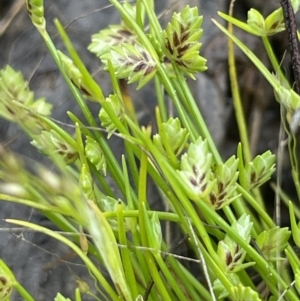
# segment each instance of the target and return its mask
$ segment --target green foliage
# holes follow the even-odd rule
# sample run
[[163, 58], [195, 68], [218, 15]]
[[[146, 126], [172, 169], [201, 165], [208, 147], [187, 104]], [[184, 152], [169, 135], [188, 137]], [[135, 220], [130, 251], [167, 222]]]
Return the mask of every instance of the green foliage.
[[60, 51], [58, 49], [58, 54], [62, 67], [65, 71], [70, 80], [75, 86], [82, 94], [82, 95], [88, 99], [93, 101], [97, 101], [96, 97], [94, 96], [88, 81], [86, 79], [71, 59], [64, 54]]
[[[121, 24], [117, 24], [109, 25], [109, 27], [102, 30], [97, 33], [98, 34], [93, 34], [91, 39], [92, 41], [88, 48], [91, 52], [95, 54], [100, 58], [104, 55], [110, 53], [111, 47], [120, 45], [121, 44], [129, 44], [134, 45], [137, 43], [138, 37], [135, 33], [133, 29], [124, 22]], [[124, 8], [128, 14], [134, 19], [140, 16], [137, 16], [136, 7], [128, 3], [124, 3]], [[144, 9], [141, 13], [141, 19], [144, 23]]]
[[300, 108], [300, 99], [299, 95], [295, 93], [295, 91], [289, 88], [283, 87], [285, 86], [280, 85], [279, 80], [278, 83], [277, 87], [274, 91], [276, 99], [280, 104], [282, 104], [289, 114], [293, 113], [298, 109]]
[[[88, 49], [98, 57], [111, 77], [113, 95], [104, 96], [101, 88], [88, 71], [78, 55], [61, 23], [55, 19], [56, 26], [69, 54], [65, 55], [55, 47], [45, 28], [43, 1], [26, 0], [27, 9], [34, 25], [39, 30], [85, 117], [84, 122], [72, 113], [68, 113], [75, 129], [74, 136], [68, 133], [49, 117], [52, 107], [43, 99], [36, 99], [20, 73], [7, 66], [0, 73], [0, 115], [19, 125], [32, 140], [32, 145], [52, 160], [55, 172], [37, 163], [26, 170], [21, 158], [0, 146], [0, 185], [1, 199], [29, 206], [40, 210], [62, 230], [73, 234], [67, 237], [57, 232], [27, 221], [13, 220], [6, 221], [42, 232], [63, 242], [81, 258], [95, 281], [97, 292], [104, 300], [171, 300], [201, 300], [208, 301], [227, 298], [234, 300], [264, 300], [263, 294], [256, 289], [253, 273], [262, 281], [269, 292], [269, 300], [278, 300], [282, 290], [287, 300], [299, 301], [300, 273], [300, 262], [289, 242], [291, 234], [296, 245], [300, 247], [300, 227], [292, 203], [289, 204], [291, 229], [278, 227], [266, 212], [264, 199], [260, 197], [258, 188], [269, 180], [275, 170], [275, 156], [269, 150], [252, 158], [246, 143], [238, 147], [237, 155], [223, 161], [214, 143], [185, 79], [206, 70], [206, 59], [200, 56], [203, 16], [199, 15], [198, 9], [187, 6], [180, 12], [174, 13], [166, 28], [162, 28], [155, 13], [153, 1], [137, 1], [136, 6], [114, 0], [110, 0], [122, 17], [121, 24], [113, 24], [93, 35]], [[276, 76], [270, 72], [245, 44], [218, 23], [213, 21], [252, 61], [273, 87], [276, 98], [287, 114], [282, 116], [284, 124], [289, 123], [291, 129], [285, 129], [293, 140], [299, 123], [295, 115], [299, 109], [299, 96], [290, 87], [279, 66], [271, 47], [265, 47]], [[156, 114], [157, 133], [151, 126], [141, 128], [136, 120], [134, 104], [119, 84], [118, 79], [126, 79], [129, 84], [137, 82], [137, 88], [145, 87], [154, 77], [158, 103]], [[283, 11], [279, 8], [265, 18], [256, 10], [250, 9], [246, 23], [221, 13], [220, 16], [251, 34], [262, 38], [264, 45], [269, 46], [268, 37], [284, 30]], [[186, 237], [206, 282], [200, 280], [173, 255], [163, 236], [162, 220], [177, 223]], [[18, 283], [6, 265], [0, 261], [0, 300], [8, 300], [13, 287], [27, 300], [34, 300]], [[148, 177], [152, 180], [171, 212], [154, 210], [148, 196]], [[124, 140], [125, 152], [119, 165], [115, 151], [111, 149], [107, 141], [113, 134]], [[81, 301], [81, 293], [101, 300], [93, 293], [94, 289], [83, 279], [76, 282], [75, 301]], [[294, 181], [300, 196], [298, 161], [295, 151], [290, 148]], [[99, 117], [102, 129], [98, 130], [88, 105], [87, 98], [99, 104]], [[167, 110], [163, 90], [173, 102], [178, 115], [175, 119]], [[296, 291], [289, 286], [291, 280], [282, 263], [292, 268]], [[57, 293], [56, 301], [70, 300]], [[299, 1], [292, 1], [295, 10], [299, 9]], [[238, 118], [239, 128], [243, 128], [243, 120]], [[105, 270], [105, 274], [98, 268], [101, 264]], [[106, 139], [102, 134], [103, 130], [108, 134]], [[108, 273], [110, 282], [105, 279]]]
[[6, 265], [4, 261], [0, 259], [0, 300], [3, 301], [9, 301], [11, 295], [13, 291], [15, 288], [24, 299], [25, 300], [32, 301], [34, 300], [30, 295], [17, 281], [14, 276], [14, 275], [7, 265]]
[[82, 165], [81, 170], [79, 181], [82, 191], [86, 199], [89, 200], [95, 201], [96, 199], [94, 191], [94, 181], [89, 171], [85, 165]]
[[245, 23], [238, 20], [225, 15], [226, 14], [220, 13], [224, 19], [225, 19], [231, 22], [235, 25], [241, 28], [247, 32], [253, 35], [263, 37], [271, 36], [285, 30], [283, 14], [282, 9], [280, 8], [271, 13], [267, 18], [264, 18], [260, 12], [252, 8], [248, 11], [248, 15], [247, 22]]

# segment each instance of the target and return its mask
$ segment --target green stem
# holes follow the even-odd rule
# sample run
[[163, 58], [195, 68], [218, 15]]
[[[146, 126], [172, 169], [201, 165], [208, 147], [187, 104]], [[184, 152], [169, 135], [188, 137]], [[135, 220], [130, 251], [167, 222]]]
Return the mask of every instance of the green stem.
[[103, 92], [99, 86], [92, 77], [90, 73], [88, 71], [80, 58], [71, 41], [66, 33], [66, 32], [62, 25], [58, 19], [54, 19], [54, 23], [61, 38], [64, 43], [64, 44], [71, 56], [75, 64], [81, 73], [83, 77], [83, 79], [88, 85], [91, 90], [92, 96], [96, 99], [101, 103], [103, 102], [104, 98]]
[[159, 109], [159, 111], [162, 122], [167, 122], [168, 118], [168, 116], [166, 108], [165, 101], [163, 93], [163, 87], [160, 82], [158, 77], [157, 74], [154, 78], [156, 93]]
[[162, 28], [159, 22], [156, 14], [154, 10], [154, 1], [152, 0], [151, 1], [147, 0], [143, 0], [143, 2], [145, 6], [146, 11], [148, 15], [151, 31], [151, 33], [153, 33], [161, 46], [161, 47], [165, 48], [164, 43], [162, 36]]
[[141, 0], [137, 0], [136, 3], [136, 21], [140, 28], [143, 29], [143, 9], [142, 5]]
[[[177, 79], [177, 80], [181, 87], [181, 89], [185, 97], [184, 101], [189, 109], [189, 113], [193, 116], [195, 124], [197, 125], [202, 137], [206, 139], [208, 143], [210, 150], [212, 153], [216, 163], [222, 163], [222, 160], [210, 133], [202, 115], [201, 114], [194, 98], [190, 90], [182, 73], [176, 65], [174, 63], [173, 68], [174, 69]], [[192, 138], [196, 139], [195, 140], [199, 137], [197, 136]]]
[[254, 54], [250, 49], [235, 36], [232, 34], [224, 27], [216, 21], [217, 20], [212, 19], [212, 22], [236, 44], [244, 53], [253, 63], [256, 66], [260, 72], [270, 84], [273, 88], [274, 89], [276, 89], [278, 85], [278, 81], [266, 67]]
[[295, 136], [290, 134], [289, 135], [289, 144], [288, 142], [289, 155], [291, 162], [292, 170], [292, 174], [293, 180], [296, 190], [298, 198], [299, 200], [300, 198], [300, 188], [299, 169], [299, 164], [298, 160], [299, 157], [297, 151], [297, 140]]
[[6, 222], [14, 224], [33, 229], [40, 232], [52, 237], [63, 243], [73, 250], [83, 261], [87, 267], [92, 273], [114, 301], [119, 301], [119, 297], [118, 296], [108, 283], [105, 278], [100, 271], [82, 250], [76, 245], [71, 241], [60, 234], [44, 227], [28, 222], [24, 221], [9, 219], [5, 219]]
[[[204, 296], [208, 297], [209, 293], [207, 291], [197, 279], [183, 266], [179, 263], [177, 259], [170, 254], [171, 255], [167, 255], [166, 260], [165, 260], [168, 266], [170, 266], [170, 270], [176, 275], [177, 283], [177, 285], [180, 284], [180, 286], [184, 286], [184, 293], [185, 293], [190, 296], [191, 300], [203, 300], [203, 297]], [[199, 288], [201, 292], [200, 297], [198, 293], [198, 291], [199, 293]], [[207, 301], [207, 297], [204, 300]]]
[[264, 46], [269, 58], [274, 70], [275, 70], [276, 74], [279, 74], [280, 81], [282, 82], [285, 87], [290, 87], [290, 85], [282, 71], [282, 70], [279, 64], [278, 63], [276, 56], [270, 43], [268, 37], [262, 36], [262, 39]]
[[198, 298], [191, 300], [200, 300], [211, 301], [213, 300], [211, 295], [207, 290], [205, 286], [197, 279], [185, 268], [183, 266], [179, 266], [181, 267], [181, 274], [184, 279], [185, 277], [186, 282], [187, 282], [193, 286], [199, 294]]
[[124, 220], [122, 204], [118, 204], [117, 210], [118, 222], [118, 229], [119, 241], [123, 246], [127, 246], [127, 247], [122, 247], [120, 251], [121, 253], [122, 258], [122, 262], [124, 269], [125, 277], [132, 295], [134, 299], [135, 298], [139, 295], [135, 277], [134, 274], [133, 268], [131, 263], [130, 254], [127, 244], [126, 230], [125, 229], [124, 224]]
[[174, 274], [173, 270], [172, 273], [170, 272], [169, 268], [162, 259], [159, 253], [157, 256], [155, 256], [157, 262], [166, 279], [167, 282], [171, 287], [174, 291], [178, 298], [178, 300], [185, 300], [186, 298], [186, 297], [180, 286], [178, 286], [178, 283], [174, 278], [172, 274]]
[[152, 278], [157, 288], [161, 295], [161, 300], [168, 301], [172, 301], [172, 299], [170, 296], [168, 291], [165, 286], [161, 276], [158, 271], [155, 263], [152, 256], [148, 250], [147, 252], [146, 250], [145, 255]]
[[263, 222], [270, 228], [274, 227], [275, 225], [272, 219], [268, 214], [260, 205], [251, 195], [251, 194], [246, 191], [242, 186], [238, 185], [237, 191], [241, 193], [246, 201], [247, 201], [258, 214]]
[[[160, 79], [161, 83], [165, 86], [166, 91], [174, 102], [177, 109], [179, 115], [184, 126], [188, 129], [190, 133], [193, 133], [193, 127], [186, 116], [188, 116], [183, 109], [182, 105], [168, 75], [166, 71], [160, 62], [157, 54], [155, 50], [150, 41], [143, 30], [139, 27], [135, 20], [130, 16], [124, 8], [118, 1], [114, 0], [109, 0], [116, 8], [120, 13], [125, 23], [127, 23], [135, 32], [140, 40], [141, 43], [147, 50], [156, 64], [156, 66]], [[143, 1], [150, 20], [151, 25], [158, 23], [157, 18], [150, 12], [152, 11], [149, 5], [148, 1]], [[192, 139], [196, 140], [197, 136], [193, 135]]]
[[[94, 118], [85, 101], [82, 97], [78, 91], [71, 82], [66, 73], [61, 63], [54, 44], [47, 32], [48, 31], [40, 30], [40, 32], [48, 48], [48, 49], [57, 65], [67, 84], [70, 90], [74, 96], [87, 121], [90, 126], [94, 127], [98, 127], [98, 126]], [[103, 151], [108, 162], [108, 168], [110, 172], [123, 194], [125, 193], [124, 183], [121, 169], [116, 159], [106, 141], [101, 134], [101, 133], [96, 131], [95, 136], [101, 147]], [[103, 101], [103, 106], [107, 111], [110, 117], [114, 123], [122, 133], [127, 133], [125, 128], [117, 117], [107, 105]]]
[[[159, 152], [153, 144], [149, 137], [140, 133], [140, 138], [144, 143], [150, 151], [154, 157], [158, 165], [168, 180], [178, 199], [180, 203], [184, 208], [185, 214], [190, 218], [198, 233], [209, 253], [209, 257], [213, 258], [209, 261], [213, 262], [213, 268], [214, 272], [218, 275], [222, 282], [227, 283], [228, 287], [230, 286], [227, 278], [218, 267], [219, 258], [214, 249], [212, 245], [211, 241], [203, 224], [190, 201], [182, 190], [179, 182], [178, 176], [174, 170]], [[189, 233], [190, 237], [193, 237], [191, 230], [188, 224], [183, 216], [181, 220], [186, 233]], [[182, 209], [178, 206], [176, 201], [171, 205], [173, 205], [176, 213], [181, 217], [183, 214]], [[134, 129], [135, 125], [129, 120], [128, 120], [130, 127]], [[169, 196], [172, 194], [165, 191], [166, 195]], [[136, 133], [138, 134], [137, 128]]]
[[[196, 128], [196, 124], [194, 120], [192, 120], [192, 117], [190, 113], [189, 113], [191, 110], [186, 102], [185, 98], [185, 94], [181, 86], [181, 85], [177, 79], [178, 78], [172, 78], [171, 80], [173, 87], [174, 85], [175, 91], [176, 91], [181, 102], [184, 107], [183, 107], [187, 118], [188, 118], [190, 124], [194, 126], [192, 127], [193, 133], [191, 134], [195, 137], [199, 137], [199, 130], [200, 129]], [[185, 81], [185, 78], [184, 79]], [[199, 108], [198, 109], [199, 111]]]
[[23, 299], [23, 300], [30, 301], [35, 301], [35, 300], [23, 286], [18, 283], [15, 286], [15, 288]]
[[[239, 91], [239, 87], [237, 77], [233, 41], [230, 39], [228, 39], [228, 53], [229, 75], [233, 100], [234, 109], [238, 127], [240, 139], [243, 146], [243, 156], [246, 162], [251, 162], [252, 157], [249, 140], [248, 137], [249, 137], [243, 107]], [[233, 31], [233, 27], [230, 22], [228, 25], [228, 30], [232, 35]]]
[[[139, 200], [139, 225], [142, 243], [143, 246], [148, 247], [149, 243], [147, 235], [146, 222], [144, 214], [145, 214], [147, 205], [146, 196], [146, 192], [147, 160], [147, 156], [143, 151], [141, 161], [139, 185], [139, 192], [138, 196]], [[149, 251], [145, 251], [145, 256], [148, 266], [150, 272], [154, 282], [163, 299], [170, 301], [172, 300], [169, 295], [168, 291], [165, 286], [160, 276], [155, 263], [152, 255]]]
[[[270, 185], [273, 190], [276, 194], [279, 194], [280, 198], [286, 206], [287, 208], [289, 205], [290, 199], [291, 199], [288, 194], [283, 191], [281, 187], [279, 187], [274, 183], [272, 182]], [[300, 219], [300, 208], [296, 207], [294, 208], [295, 214], [298, 220]], [[1, 199], [1, 195], [0, 197]]]
[[[207, 204], [203, 203], [199, 203], [199, 206], [203, 215], [207, 215], [211, 217], [229, 236], [232, 239], [243, 248], [256, 264], [255, 267], [266, 283], [268, 287], [275, 296], [279, 295], [278, 294], [277, 287], [275, 284], [279, 283], [278, 284], [285, 288], [287, 285], [285, 282], [273, 267], [250, 245], [231, 228], [217, 213], [213, 211], [209, 208]], [[294, 301], [298, 300], [294, 292], [290, 290], [287, 293], [288, 300]]]

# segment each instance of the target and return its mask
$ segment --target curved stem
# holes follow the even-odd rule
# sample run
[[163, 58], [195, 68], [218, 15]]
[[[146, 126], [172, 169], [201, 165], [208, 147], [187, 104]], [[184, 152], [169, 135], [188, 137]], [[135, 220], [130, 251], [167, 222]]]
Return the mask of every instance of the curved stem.
[[111, 287], [99, 270], [83, 251], [75, 244], [71, 241], [62, 235], [54, 231], [30, 222], [23, 221], [11, 219], [5, 219], [6, 222], [18, 225], [36, 230], [46, 234], [60, 241], [72, 249], [83, 261], [87, 267], [92, 273], [114, 301], [118, 301], [119, 299], [118, 295], [116, 293]]

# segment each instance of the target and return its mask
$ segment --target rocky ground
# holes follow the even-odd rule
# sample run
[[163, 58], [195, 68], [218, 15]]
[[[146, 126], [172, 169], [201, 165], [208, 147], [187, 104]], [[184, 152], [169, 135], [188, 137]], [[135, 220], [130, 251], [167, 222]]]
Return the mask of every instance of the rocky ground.
[[[58, 291], [71, 297], [76, 286], [76, 280], [89, 278], [86, 269], [74, 255], [64, 246], [41, 234], [30, 232], [1, 231], [9, 226], [2, 221], [3, 218], [17, 218], [34, 221], [52, 227], [50, 223], [37, 212], [21, 206], [0, 202], [0, 258], [4, 259], [14, 272], [19, 281], [39, 300], [52, 300]], [[38, 97], [45, 97], [54, 104], [54, 118], [67, 123], [70, 122], [65, 111], [70, 110], [80, 115], [66, 86], [36, 29], [32, 25], [23, 4], [12, 6], [13, 0], [1, 0], [0, 5], [0, 69], [8, 64], [23, 73]], [[191, 5], [198, 5], [204, 17], [204, 27], [202, 55], [208, 59], [208, 71], [191, 84], [199, 104], [224, 157], [234, 154], [238, 138], [238, 134], [234, 120], [228, 78], [226, 46], [226, 39], [211, 22], [210, 17], [217, 18], [217, 10], [228, 11], [228, 0], [195, 0], [187, 2]], [[96, 58], [86, 50], [90, 40], [90, 35], [112, 23], [117, 23], [119, 19], [118, 13], [112, 7], [106, 8], [108, 1], [98, 0], [54, 0], [45, 2], [48, 29], [58, 48], [64, 48], [57, 37], [53, 24], [53, 18], [58, 17], [65, 26], [75, 21], [66, 29], [86, 65], [107, 93], [111, 91], [105, 74]], [[237, 62], [242, 96], [248, 120], [252, 146], [255, 153], [270, 149], [276, 152], [279, 121], [279, 108], [268, 85], [253, 66], [241, 53], [237, 52]], [[0, 141], [22, 156], [24, 160], [42, 160], [42, 156], [35, 151], [16, 127], [0, 120]], [[150, 89], [137, 93], [135, 104], [143, 124], [149, 123], [153, 114], [154, 96]], [[252, 1], [240, 0], [236, 3], [235, 14], [245, 21], [247, 10], [252, 6], [266, 13], [275, 7], [279, 7], [279, 1]], [[260, 40], [239, 33], [240, 37], [268, 64], [263, 52]], [[162, 23], [170, 19], [171, 1], [157, 1], [157, 13], [165, 11], [162, 17]], [[282, 33], [272, 40], [281, 57], [286, 46], [286, 36]], [[111, 143], [115, 149], [120, 152], [120, 141], [116, 140]], [[154, 207], [160, 205], [159, 197], [152, 197]], [[95, 105], [95, 116], [99, 110]], [[153, 196], [159, 195], [153, 191]], [[18, 300], [17, 295], [12, 300]], [[289, 69], [287, 59], [285, 63]]]

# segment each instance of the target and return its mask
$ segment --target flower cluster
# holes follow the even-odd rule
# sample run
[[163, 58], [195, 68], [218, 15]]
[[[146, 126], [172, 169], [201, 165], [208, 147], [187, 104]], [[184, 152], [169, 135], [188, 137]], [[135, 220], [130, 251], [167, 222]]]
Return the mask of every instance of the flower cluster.
[[295, 133], [299, 127], [300, 123], [299, 119], [300, 101], [300, 96], [292, 89], [284, 87], [278, 80], [278, 84], [277, 86], [274, 90], [275, 97], [278, 102], [283, 105], [286, 110], [286, 117], [290, 127], [292, 133]]
[[241, 185], [248, 191], [260, 186], [270, 179], [275, 170], [275, 155], [268, 151], [261, 155], [256, 156], [252, 162], [248, 162], [244, 165], [242, 156], [239, 152], [239, 158], [231, 157], [225, 163], [215, 164], [212, 159], [212, 155], [209, 151], [207, 141], [200, 137], [196, 142], [189, 145], [187, 152], [182, 155], [180, 168], [178, 171], [182, 179], [181, 183], [189, 198], [196, 202], [203, 201], [207, 202], [210, 206], [217, 210], [229, 204], [240, 196], [237, 193], [237, 181], [239, 180]]
[[40, 135], [35, 136], [35, 139], [30, 143], [33, 145], [42, 153], [48, 155], [52, 153], [57, 154], [59, 154], [64, 160], [67, 164], [70, 164], [74, 162], [78, 157], [78, 152], [68, 143], [55, 131], [53, 130], [49, 130], [51, 131], [42, 131]]
[[44, 126], [41, 121], [36, 118], [33, 113], [41, 114], [48, 117], [51, 113], [52, 105], [46, 102], [44, 98], [35, 99], [34, 94], [29, 88], [28, 83], [24, 79], [21, 73], [14, 70], [8, 65], [4, 69], [0, 70], [0, 116], [11, 121], [18, 123], [29, 128], [33, 131], [34, 129], [38, 130]]
[[153, 136], [153, 143], [169, 160], [172, 155], [176, 157], [180, 155], [186, 145], [189, 135], [186, 129], [181, 127], [180, 119], [176, 118], [170, 118], [166, 123], [162, 123], [159, 127], [159, 132]]
[[248, 162], [244, 166], [242, 162], [244, 160], [240, 160], [239, 173], [239, 179], [242, 186], [248, 191], [252, 189], [256, 188], [260, 186], [270, 179], [271, 175], [275, 172], [275, 155], [270, 152], [271, 151], [267, 151], [261, 155], [256, 156], [252, 162]]
[[166, 30], [163, 33], [165, 43], [166, 53], [168, 59], [178, 65], [181, 70], [191, 77], [194, 78], [193, 74], [207, 69], [206, 64], [206, 59], [200, 56], [199, 52], [201, 45], [199, 42], [203, 30], [201, 28], [203, 17], [198, 15], [198, 8], [196, 7], [191, 8], [187, 5], [181, 13], [174, 13], [171, 21], [168, 25]]
[[137, 40], [137, 36], [125, 25], [110, 25], [107, 29], [101, 30], [99, 33], [92, 35], [92, 43], [88, 46], [88, 50], [95, 54], [101, 58], [105, 54], [110, 52], [111, 47], [120, 45], [125, 43], [134, 45]]
[[0, 300], [9, 300], [14, 287], [16, 284], [17, 283], [12, 272], [11, 272], [7, 266], [4, 262], [5, 261], [0, 260]]
[[[122, 101], [121, 101], [117, 95], [110, 95], [109, 97], [105, 99], [106, 104], [107, 104], [115, 114], [118, 118], [118, 119], [122, 121], [124, 117], [124, 109]], [[109, 116], [106, 110], [102, 107], [100, 110], [99, 114], [99, 118], [101, 122], [101, 124], [108, 132], [108, 138], [111, 136], [116, 129], [115, 125]]]
[[29, 15], [31, 18], [32, 22], [37, 28], [41, 28], [41, 29], [45, 28], [46, 22], [44, 16], [44, 9], [43, 0], [25, 0], [27, 11]]
[[106, 175], [106, 160], [102, 150], [100, 147], [98, 142], [91, 137], [89, 136], [87, 136], [85, 143], [85, 154], [87, 158], [95, 167], [98, 170], [102, 169], [104, 175]]
[[[232, 273], [234, 273], [247, 267], [251, 264], [252, 265], [253, 263], [242, 264], [247, 253], [233, 240], [227, 235], [226, 235], [224, 239], [219, 242], [217, 251], [226, 271]], [[235, 233], [242, 237], [245, 241], [249, 243], [251, 238], [250, 234], [253, 224], [250, 220], [250, 216], [245, 214], [244, 214], [235, 222], [231, 226]]]
[[146, 49], [142, 46], [138, 44], [133, 45], [128, 43], [124, 43], [119, 46], [112, 47], [109, 53], [104, 54], [101, 58], [106, 66], [109, 60], [111, 61], [115, 71], [116, 77], [122, 79], [127, 78], [129, 83], [139, 82], [138, 89], [143, 86], [152, 79], [156, 72], [156, 64]]
[[277, 227], [272, 228], [262, 232], [259, 234], [255, 241], [257, 246], [261, 251], [264, 257], [267, 261], [276, 261], [281, 259], [279, 257], [278, 259], [278, 254], [282, 254], [281, 253], [288, 245], [288, 241], [290, 237], [291, 233], [288, 228], [281, 228]]
[[60, 59], [62, 66], [70, 80], [83, 95], [85, 97], [93, 101], [97, 101], [96, 97], [93, 97], [93, 94], [88, 83], [85, 78], [79, 70], [75, 65], [73, 61], [63, 53], [62, 52], [58, 50], [58, 55]]
[[263, 16], [262, 16], [260, 12], [252, 8], [252, 9], [248, 11], [248, 16], [247, 23], [251, 29], [252, 30], [259, 36], [270, 36], [285, 30], [285, 26], [284, 21], [282, 10], [281, 8], [276, 10], [269, 15], [265, 20]]
[[202, 140], [200, 137], [196, 142], [191, 144], [188, 149], [187, 153], [183, 154], [181, 158], [181, 164], [180, 169], [178, 172], [182, 180], [182, 184], [187, 194], [192, 200], [197, 201], [201, 198], [203, 198], [209, 194], [216, 183], [216, 179], [213, 178], [213, 173], [211, 169], [212, 161], [212, 154], [208, 150], [208, 145], [206, 140]]
[[[92, 36], [92, 41], [88, 48], [89, 50], [97, 55], [108, 70], [108, 61], [111, 61], [113, 67], [117, 78], [124, 78], [128, 79], [129, 83], [139, 82], [138, 88], [140, 88], [150, 81], [157, 71], [157, 58], [153, 58], [150, 54], [149, 48], [146, 49], [132, 29], [126, 22], [119, 25], [112, 25], [96, 34]], [[193, 78], [197, 72], [206, 70], [206, 60], [198, 53], [202, 44], [198, 42], [202, 34], [202, 16], [198, 16], [198, 9], [187, 6], [181, 13], [174, 13], [171, 21], [163, 32], [161, 37], [155, 36], [152, 32], [146, 35], [151, 44], [157, 56], [166, 67], [172, 74], [172, 70], [169, 63], [171, 62], [177, 65], [184, 73]], [[132, 18], [136, 19], [136, 9], [127, 3], [123, 5]], [[139, 21], [141, 27], [144, 23], [144, 17]]]
[[224, 163], [214, 166], [212, 159], [212, 155], [209, 151], [207, 141], [200, 138], [196, 142], [191, 144], [188, 149], [187, 153], [183, 154], [181, 161], [181, 167], [179, 173], [183, 181], [182, 182], [186, 191], [188, 196], [193, 200], [197, 202], [202, 200], [210, 204], [215, 210], [220, 209], [234, 200], [239, 196], [234, 194], [237, 188], [238, 170], [237, 172], [238, 160], [233, 156]]
[[[246, 255], [247, 254], [245, 250], [226, 234], [223, 240], [219, 241], [218, 245], [217, 252], [221, 261], [222, 266], [223, 270], [227, 273], [228, 277], [235, 286], [232, 286], [232, 289], [236, 290], [235, 294], [243, 296], [235, 300], [260, 300], [258, 299], [247, 299], [248, 294], [256, 292], [252, 291], [253, 290], [247, 291], [245, 287], [241, 287], [238, 289], [240, 283], [238, 274], [236, 273], [251, 266], [255, 264], [255, 262], [251, 262], [243, 263]], [[236, 221], [232, 225], [232, 230], [240, 236], [244, 240], [249, 243], [251, 238], [250, 234], [253, 224], [250, 219], [249, 215], [244, 214]], [[216, 279], [213, 285], [215, 290], [220, 292], [219, 298], [226, 298], [229, 294], [228, 290], [224, 287], [220, 280], [221, 279]]]
[[218, 164], [217, 168], [214, 170], [214, 174], [217, 181], [212, 190], [208, 196], [209, 202], [216, 210], [221, 208], [235, 200], [240, 195], [233, 193], [236, 191], [237, 185], [238, 173], [237, 169], [238, 165], [238, 160], [233, 156], [227, 160], [224, 164]]

